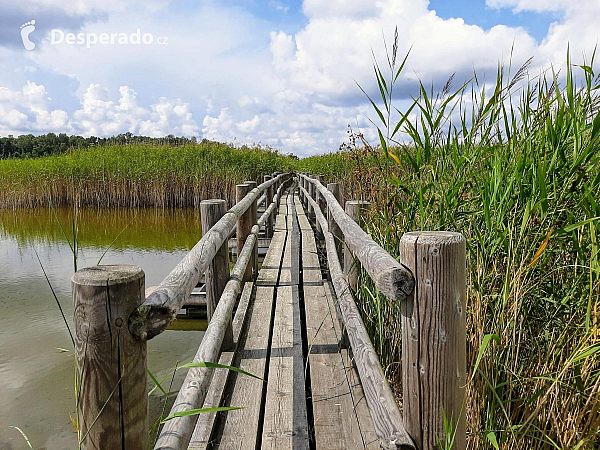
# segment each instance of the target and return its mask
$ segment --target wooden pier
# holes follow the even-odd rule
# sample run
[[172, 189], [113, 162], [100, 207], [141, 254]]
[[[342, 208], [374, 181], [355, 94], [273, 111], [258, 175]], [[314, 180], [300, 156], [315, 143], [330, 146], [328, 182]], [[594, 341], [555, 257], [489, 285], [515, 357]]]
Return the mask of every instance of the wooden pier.
[[[194, 304], [194, 291], [205, 276], [206, 294], [201, 294], [210, 322], [195, 357], [169, 414], [181, 415], [165, 422], [154, 449], [367, 449], [384, 448], [431, 450], [446, 447], [448, 422], [454, 449], [465, 450], [465, 386], [467, 382], [465, 356], [465, 240], [460, 234], [443, 232], [406, 233], [401, 242], [401, 263], [388, 254], [360, 228], [360, 217], [368, 203], [351, 201], [341, 208], [340, 185], [302, 174], [275, 174], [265, 177], [262, 184], [247, 182], [238, 186], [238, 203], [226, 213], [222, 201], [202, 202], [203, 238], [160, 285], [145, 293], [143, 271], [135, 266], [100, 266], [79, 270], [73, 277], [78, 370], [80, 431], [83, 449], [148, 449], [148, 429], [146, 381], [146, 341], [164, 332], [184, 305]], [[354, 300], [359, 264], [389, 301], [402, 302], [403, 326], [403, 413], [389, 386]], [[227, 260], [235, 231], [236, 262], [230, 273]], [[181, 414], [196, 408], [241, 408], [190, 415]], [[267, 248], [261, 263], [257, 253], [259, 244]], [[233, 365], [239, 372], [220, 367]], [[258, 203], [265, 203], [261, 214]]]

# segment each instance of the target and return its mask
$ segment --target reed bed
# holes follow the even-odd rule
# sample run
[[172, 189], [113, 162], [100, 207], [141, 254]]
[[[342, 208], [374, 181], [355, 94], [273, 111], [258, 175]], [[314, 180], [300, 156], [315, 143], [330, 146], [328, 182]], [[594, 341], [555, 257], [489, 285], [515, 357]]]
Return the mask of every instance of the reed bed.
[[[393, 255], [398, 256], [398, 242], [405, 230], [448, 230], [461, 232], [467, 239], [468, 277], [467, 315], [468, 367], [473, 376], [467, 384], [468, 449], [600, 449], [600, 271], [598, 238], [600, 231], [600, 117], [598, 113], [600, 78], [593, 73], [593, 62], [576, 66], [569, 61], [559, 72], [529, 78], [527, 64], [512, 75], [499, 66], [497, 78], [491, 85], [479, 85], [476, 78], [452, 92], [449, 82], [437, 95], [423, 86], [409, 113], [394, 119], [391, 93], [398, 68], [394, 53], [389, 58], [390, 76], [385, 83], [376, 62], [375, 69], [383, 98], [373, 120], [382, 134], [377, 146], [371, 145], [358, 134], [352, 132], [350, 144], [336, 154], [302, 160], [300, 169], [343, 182], [347, 198], [367, 198], [374, 203], [366, 224], [367, 229]], [[356, 297], [382, 363], [401, 400], [401, 353], [400, 306], [381, 296], [363, 272]]]
[[0, 208], [29, 208], [77, 204], [81, 206], [90, 205], [98, 207], [198, 207], [201, 200], [214, 197], [223, 198], [231, 205], [235, 198], [235, 184], [248, 180], [262, 180], [262, 176], [276, 171], [284, 172], [293, 168], [295, 160], [270, 150], [245, 148], [234, 148], [219, 143], [204, 143], [179, 146], [157, 145], [142, 145], [104, 146], [73, 150], [67, 154], [37, 158], [0, 160]]

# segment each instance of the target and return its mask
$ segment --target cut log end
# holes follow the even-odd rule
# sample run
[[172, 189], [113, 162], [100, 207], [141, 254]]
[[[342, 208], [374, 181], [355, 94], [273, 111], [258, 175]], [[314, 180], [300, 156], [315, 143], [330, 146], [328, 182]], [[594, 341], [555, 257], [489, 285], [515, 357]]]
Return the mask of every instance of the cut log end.
[[142, 341], [148, 341], [164, 331], [176, 317], [177, 311], [172, 309], [167, 306], [163, 306], [169, 298], [168, 294], [164, 291], [160, 290], [156, 290], [148, 296], [145, 303], [141, 305], [132, 312], [128, 320], [128, 327], [131, 335], [136, 339]]
[[381, 292], [392, 300], [403, 300], [413, 292], [415, 284], [415, 281], [411, 271], [404, 267], [395, 267], [384, 271], [378, 274], [374, 279]]

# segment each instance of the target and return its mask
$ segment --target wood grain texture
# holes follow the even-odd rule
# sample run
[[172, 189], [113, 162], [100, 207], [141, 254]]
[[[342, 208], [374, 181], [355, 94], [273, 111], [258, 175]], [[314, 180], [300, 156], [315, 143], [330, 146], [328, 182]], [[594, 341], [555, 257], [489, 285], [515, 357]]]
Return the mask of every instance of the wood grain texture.
[[[197, 450], [206, 449], [211, 443], [211, 439], [217, 416], [217, 412], [211, 412], [199, 415], [188, 446], [188, 450]], [[219, 368], [215, 369], [211, 383], [202, 407], [206, 408], [222, 406], [224, 400], [225, 386], [232, 372], [226, 369]], [[233, 321], [233, 334], [236, 350], [240, 339], [240, 335], [247, 317], [247, 312], [250, 304], [253, 288], [253, 284], [248, 281], [244, 286], [236, 311]], [[235, 353], [231, 352], [222, 352], [219, 360], [219, 364], [232, 366]]]
[[[401, 415], [392, 392], [386, 379], [357, 307], [355, 303], [342, 271], [338, 257], [333, 236], [328, 230], [327, 222], [324, 216], [317, 210], [317, 220], [321, 221], [325, 236], [328, 264], [332, 280], [354, 357], [356, 365], [374, 425], [382, 448], [397, 448], [405, 450], [416, 450], [415, 445], [405, 429]], [[309, 202], [315, 202], [309, 198]]]
[[145, 340], [150, 339], [163, 332], [176, 316], [178, 312], [219, 249], [228, 238], [235, 227], [238, 217], [243, 214], [268, 187], [277, 182], [291, 178], [288, 174], [281, 174], [254, 189], [241, 201], [237, 203], [214, 225], [159, 285], [155, 291], [131, 314], [128, 320], [128, 325], [130, 332], [136, 339]]
[[[324, 212], [326, 207], [326, 203], [324, 198], [317, 190], [315, 197], [316, 204], [317, 204], [321, 212]], [[316, 228], [317, 234], [318, 236], [322, 236], [322, 232], [321, 227], [318, 221], [316, 223]], [[318, 175], [316, 178], [321, 184], [325, 184], [325, 179], [324, 175]]]
[[[311, 267], [312, 261], [303, 259], [304, 289], [304, 300], [306, 315], [306, 324], [308, 345], [317, 350], [308, 354], [310, 372], [316, 448], [339, 449], [355, 449], [364, 448], [364, 442], [354, 405], [348, 375], [338, 345], [339, 336], [336, 329], [337, 319], [332, 316], [335, 306], [329, 304], [323, 285], [315, 285]], [[302, 232], [302, 241], [303, 253], [316, 254], [316, 246], [312, 230], [304, 228]]]
[[[327, 208], [327, 217], [329, 230], [333, 235], [336, 246], [338, 257], [341, 261], [343, 256], [342, 249], [342, 241], [343, 237], [341, 229], [336, 222], [334, 218], [330, 208]], [[342, 196], [341, 187], [340, 183], [329, 183], [327, 186], [327, 190], [332, 193], [338, 204], [340, 204]]]
[[[271, 348], [261, 448], [277, 450], [294, 449], [308, 449], [309, 445], [304, 384], [302, 345], [300, 326], [299, 311], [295, 312], [293, 308], [298, 308], [297, 286], [278, 286], [277, 291], [276, 305]], [[296, 295], [292, 294], [296, 289]]]
[[393, 300], [401, 300], [411, 293], [414, 287], [414, 280], [410, 272], [383, 249], [351, 219], [347, 215], [332, 194], [316, 180], [305, 177], [313, 188], [317, 189], [324, 197], [335, 221], [341, 229], [344, 236], [345, 242], [354, 253], [382, 293]]
[[[256, 244], [253, 250], [252, 261], [252, 273], [254, 278], [258, 272], [258, 247]], [[253, 225], [257, 223], [258, 217], [257, 213], [258, 209], [258, 205], [255, 200], [251, 205], [249, 209], [251, 216], [251, 222]], [[258, 183], [255, 181], [245, 181], [245, 184], [248, 184], [252, 191], [257, 187]]]
[[232, 406], [240, 406], [244, 409], [227, 412], [223, 431], [218, 448], [246, 450], [255, 448], [259, 434], [259, 423], [263, 389], [266, 377], [266, 360], [270, 329], [274, 292], [275, 287], [269, 286], [257, 286], [255, 298], [249, 314], [248, 331], [242, 346], [239, 350], [240, 354], [239, 368], [261, 377], [264, 380], [260, 380], [246, 376], [234, 376], [235, 382], [229, 403]]
[[[360, 265], [360, 261], [354, 257], [354, 255], [348, 246], [344, 241], [343, 250], [343, 268], [348, 284], [354, 293], [356, 291], [358, 276]], [[362, 227], [362, 220], [361, 218], [365, 210], [367, 210], [370, 206], [370, 202], [357, 200], [353, 200], [345, 202], [345, 212], [350, 218]]]
[[[362, 387], [359, 376], [356, 370], [353, 360], [353, 356], [350, 348], [341, 348], [340, 352], [344, 369], [350, 385], [350, 389], [352, 394], [353, 408], [358, 421], [364, 445], [366, 449], [373, 450], [380, 448], [379, 442]], [[328, 280], [323, 280], [323, 287], [331, 310], [337, 305], [337, 300], [333, 286]], [[333, 319], [333, 323], [337, 336], [341, 336], [341, 324], [337, 321]]]
[[[247, 211], [238, 218], [236, 228], [236, 240], [237, 254], [239, 255], [241, 251], [253, 225], [251, 207]], [[240, 202], [248, 193], [251, 190], [249, 185], [244, 183], [236, 185], [236, 202]], [[246, 268], [243, 279], [243, 283], [252, 280], [252, 266], [250, 263]]]
[[[267, 221], [265, 225], [265, 235], [268, 239], [272, 236], [273, 230], [273, 223], [274, 223], [272, 214], [269, 214]], [[266, 191], [266, 204], [267, 208], [272, 203], [274, 195], [274, 187], [270, 186]], [[264, 175], [264, 182], [268, 182], [272, 177], [269, 175]]]
[[[207, 267], [205, 275], [207, 310], [207, 318], [210, 321], [222, 293], [229, 278], [229, 271], [228, 250], [227, 241], [223, 243]], [[225, 200], [218, 199], [202, 200], [200, 205], [202, 229], [203, 234], [208, 233], [211, 228], [222, 218], [226, 210], [226, 205]]]
[[126, 326], [128, 316], [144, 299], [145, 274], [139, 267], [127, 265], [107, 265], [81, 269], [72, 276], [77, 373], [78, 382], [81, 386], [79, 402], [80, 436], [84, 437], [81, 448], [86, 450], [95, 449], [148, 449], [148, 401], [146, 389], [146, 343], [133, 339]]
[[[224, 343], [229, 349], [233, 340], [232, 313], [237, 297], [241, 291], [243, 274], [251, 258], [253, 249], [257, 238], [259, 228], [256, 224], [251, 231], [231, 273], [231, 276], [224, 290], [194, 358], [193, 362], [217, 362]], [[171, 410], [170, 414], [181, 411], [199, 408], [204, 402], [214, 372], [213, 368], [190, 368]], [[158, 440], [155, 449], [182, 449], [187, 447], [198, 417], [194, 415], [172, 419], [164, 424]]]
[[452, 422], [456, 435], [453, 449], [462, 450], [466, 449], [465, 414], [466, 357], [465, 316], [466, 288], [466, 254], [464, 237], [460, 233], [440, 232], [409, 232], [402, 237], [400, 245], [401, 261], [415, 274], [416, 286], [415, 292], [402, 302], [402, 354], [404, 405], [404, 419], [407, 430], [421, 450], [438, 449], [437, 438], [444, 439], [443, 413]]

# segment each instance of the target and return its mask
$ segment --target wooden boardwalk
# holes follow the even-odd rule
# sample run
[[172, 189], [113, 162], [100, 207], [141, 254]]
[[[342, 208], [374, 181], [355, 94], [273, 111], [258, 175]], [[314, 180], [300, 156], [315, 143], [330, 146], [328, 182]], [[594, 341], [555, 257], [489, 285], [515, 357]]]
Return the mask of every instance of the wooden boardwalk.
[[[136, 266], [99, 266], [78, 271], [73, 278], [78, 379], [83, 388], [81, 419], [82, 449], [148, 449], [147, 397], [145, 393], [146, 341], [159, 335], [175, 320], [182, 307], [205, 308], [210, 323], [170, 412], [171, 419], [163, 424], [154, 449], [372, 449], [437, 450], [445, 432], [445, 416], [454, 428], [454, 449], [465, 450], [464, 388], [465, 382], [465, 240], [457, 233], [406, 233], [401, 242], [404, 265], [380, 248], [359, 226], [361, 202], [348, 202], [344, 212], [338, 183], [322, 186], [322, 178], [277, 174], [265, 177], [265, 183], [247, 182], [236, 187], [238, 203], [226, 213], [222, 199], [202, 202], [203, 237], [160, 284], [144, 292], [144, 272]], [[402, 348], [404, 418], [400, 411], [354, 300], [358, 263], [388, 301], [403, 301]], [[230, 251], [234, 233], [236, 249], [233, 269], [229, 270]], [[189, 410], [205, 410], [198, 414], [189, 414]]]
[[221, 377], [230, 379], [218, 384], [221, 392], [212, 397], [212, 406], [244, 406], [243, 409], [219, 413], [211, 418], [209, 426], [203, 416], [197, 423], [189, 448], [198, 449], [213, 447], [230, 448], [309, 449], [313, 440], [317, 448], [340, 449], [379, 448], [358, 377], [350, 362], [347, 351], [339, 347], [341, 329], [335, 311], [334, 296], [328, 281], [322, 275], [314, 234], [297, 195], [290, 194], [282, 197], [275, 223], [274, 236], [257, 277], [248, 307], [248, 320], [243, 335], [236, 336], [240, 341], [232, 362], [241, 369], [262, 377], [265, 381], [238, 374], [233, 375], [222, 369]]

